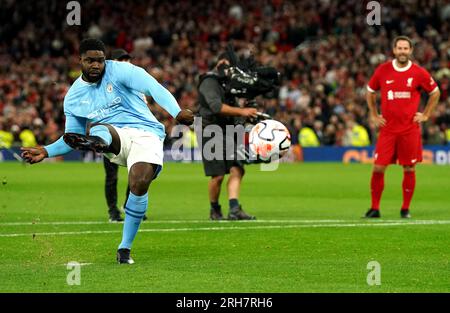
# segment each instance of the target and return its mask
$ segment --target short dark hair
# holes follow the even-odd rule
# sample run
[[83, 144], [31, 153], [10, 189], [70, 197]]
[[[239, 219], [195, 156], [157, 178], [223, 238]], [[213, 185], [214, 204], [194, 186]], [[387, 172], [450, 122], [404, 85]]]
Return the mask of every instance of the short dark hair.
[[401, 35], [403, 36], [398, 36], [394, 38], [393, 43], [393, 48], [395, 48], [398, 41], [407, 41], [409, 44], [410, 48], [413, 48], [413, 44], [411, 39], [407, 36], [405, 36]]
[[79, 51], [80, 55], [84, 54], [85, 53], [90, 50], [94, 50], [101, 51], [105, 52], [105, 46], [103, 42], [101, 40], [93, 38], [89, 38], [81, 41]]

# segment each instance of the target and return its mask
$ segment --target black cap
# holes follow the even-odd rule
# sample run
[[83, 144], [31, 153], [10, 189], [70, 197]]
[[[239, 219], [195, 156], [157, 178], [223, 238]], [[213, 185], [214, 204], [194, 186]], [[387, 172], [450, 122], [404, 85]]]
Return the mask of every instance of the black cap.
[[116, 60], [131, 59], [131, 58], [130, 54], [125, 50], [123, 49], [116, 49], [112, 51], [111, 55], [111, 59]]

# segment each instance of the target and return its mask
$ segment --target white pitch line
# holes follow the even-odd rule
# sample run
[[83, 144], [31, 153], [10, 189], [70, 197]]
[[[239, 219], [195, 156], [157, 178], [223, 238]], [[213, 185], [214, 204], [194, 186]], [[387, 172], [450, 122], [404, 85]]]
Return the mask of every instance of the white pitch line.
[[[356, 220], [340, 220], [326, 219], [322, 220], [318, 219], [314, 220], [303, 220], [299, 219], [293, 220], [280, 220], [265, 220], [231, 221], [225, 220], [221, 221], [199, 220], [161, 220], [145, 221], [144, 224], [182, 224], [215, 223], [224, 223], [224, 224], [232, 222], [243, 223], [352, 223]], [[122, 224], [121, 222], [95, 221], [57, 221], [53, 222], [8, 222], [0, 223], [0, 226], [28, 226], [51, 225], [113, 225]], [[360, 220], [363, 222], [371, 222], [375, 223], [380, 222], [399, 222], [399, 220]], [[417, 220], [424, 222], [431, 222], [450, 221], [450, 220]], [[407, 223], [406, 221], [402, 223]]]
[[[424, 225], [439, 225], [450, 224], [450, 221], [417, 221], [413, 222], [396, 222], [388, 223], [384, 222], [368, 223], [329, 224], [317, 224], [283, 225], [248, 226], [211, 227], [185, 228], [148, 229], [140, 229], [139, 232], [169, 232], [192, 231], [210, 231], [233, 230], [246, 230], [269, 229], [280, 229], [303, 228], [329, 228], [336, 227], [334, 228], [349, 227], [378, 227], [401, 226]], [[121, 233], [121, 230], [108, 230], [106, 231], [87, 231], [65, 232], [53, 232], [31, 233], [0, 234], [0, 237], [11, 237], [36, 236], [46, 236], [69, 235], [105, 234], [117, 233]]]
[[[54, 222], [8, 222], [0, 223], [0, 226], [16, 226], [49, 225], [94, 225], [109, 224], [113, 225], [122, 223], [103, 221], [56, 221]], [[245, 221], [237, 221], [243, 223], [335, 223], [348, 222], [352, 222], [355, 220], [251, 220]], [[231, 222], [226, 220], [220, 221], [211, 221], [206, 219], [204, 220], [161, 220], [145, 221], [145, 223], [162, 224], [187, 224], [194, 223], [192, 224], [203, 223], [227, 223]]]

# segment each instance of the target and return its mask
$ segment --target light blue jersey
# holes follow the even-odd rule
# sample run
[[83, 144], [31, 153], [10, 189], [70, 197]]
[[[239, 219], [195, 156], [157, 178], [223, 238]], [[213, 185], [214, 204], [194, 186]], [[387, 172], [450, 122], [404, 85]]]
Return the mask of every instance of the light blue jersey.
[[[129, 127], [145, 130], [154, 133], [164, 140], [165, 134], [164, 125], [158, 121], [148, 108], [143, 95], [150, 96], [173, 117], [175, 118], [181, 110], [172, 94], [160, 84], [150, 75], [144, 69], [126, 62], [111, 61], [107, 60], [105, 64], [105, 71], [101, 80], [95, 83], [90, 83], [83, 80], [81, 75], [72, 85], [64, 99], [64, 112], [66, 116], [66, 123], [65, 132], [73, 132], [85, 134], [87, 122], [97, 122], [109, 124], [120, 128]], [[50, 157], [67, 153], [72, 150], [61, 138], [54, 143], [45, 147]]]

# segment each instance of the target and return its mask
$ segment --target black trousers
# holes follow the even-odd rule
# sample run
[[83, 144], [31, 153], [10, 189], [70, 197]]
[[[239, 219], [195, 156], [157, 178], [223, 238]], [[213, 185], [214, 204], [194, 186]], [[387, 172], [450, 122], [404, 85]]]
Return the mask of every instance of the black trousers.
[[[230, 151], [227, 151], [227, 137], [223, 135], [223, 150], [219, 152], [221, 159], [217, 160], [217, 159], [208, 160], [208, 157], [205, 156], [205, 152], [204, 147], [210, 140], [214, 140], [214, 137], [208, 137], [204, 136], [202, 130], [202, 161], [204, 169], [205, 176], [222, 176], [230, 173], [230, 169], [233, 167], [239, 167], [244, 173], [244, 163], [238, 159], [237, 150], [237, 137], [235, 134], [234, 138], [228, 138], [233, 147], [229, 148]], [[227, 152], [231, 152], [233, 155], [227, 157]], [[223, 133], [225, 134], [225, 129], [223, 129]]]
[[[118, 171], [118, 165], [114, 163], [110, 162], [109, 158], [103, 157], [103, 161], [105, 170], [105, 195], [107, 203], [109, 210], [113, 210], [118, 209], [117, 204], [117, 193]], [[127, 202], [130, 191], [129, 184], [127, 187], [125, 203]]]

